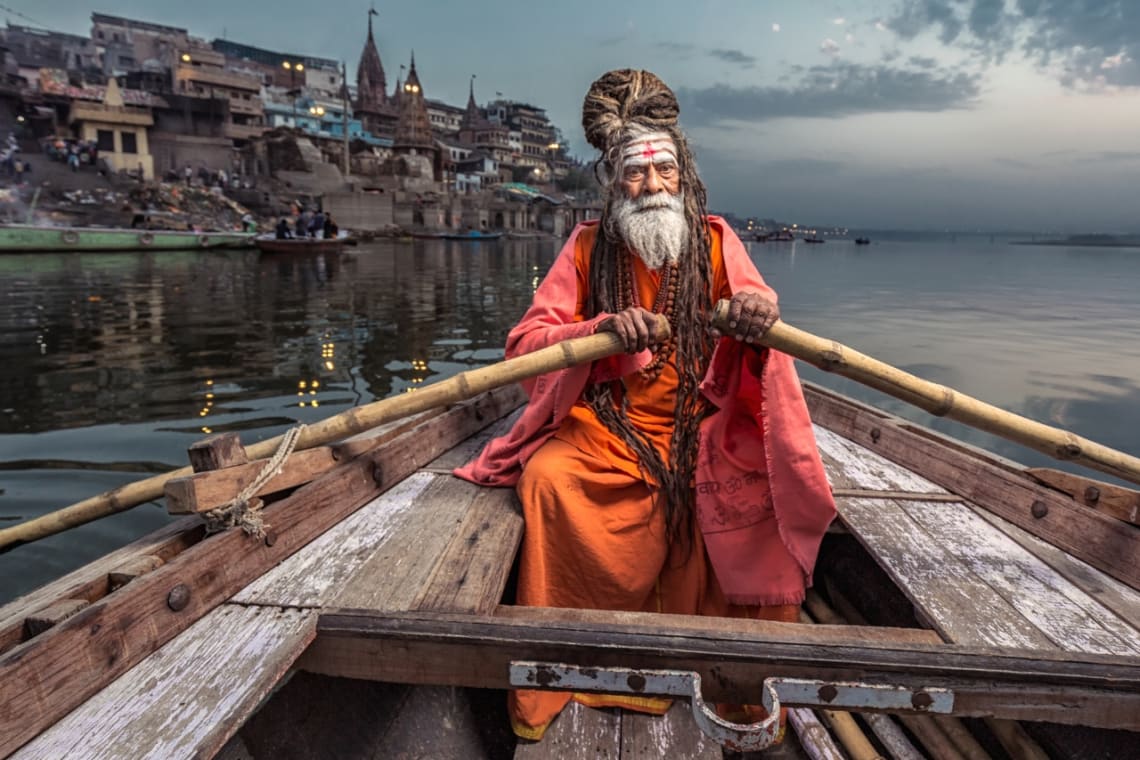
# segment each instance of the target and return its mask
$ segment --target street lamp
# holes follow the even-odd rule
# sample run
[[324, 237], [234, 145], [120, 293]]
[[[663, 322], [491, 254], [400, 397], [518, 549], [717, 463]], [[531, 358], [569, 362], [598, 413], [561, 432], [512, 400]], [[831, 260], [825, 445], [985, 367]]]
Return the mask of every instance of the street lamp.
[[292, 62], [287, 60], [282, 62], [282, 67], [290, 72], [290, 95], [292, 96], [293, 116], [293, 126], [296, 127], [297, 107], [297, 102], [296, 74], [304, 72], [304, 64], [300, 62]]
[[321, 123], [322, 118], [325, 114], [325, 107], [318, 105], [313, 105], [308, 109], [311, 116], [315, 116], [318, 121], [316, 131], [321, 132]]
[[190, 54], [187, 52], [181, 53], [181, 58], [182, 62], [186, 63], [190, 63], [192, 59]]
[[555, 180], [555, 167], [554, 162], [557, 150], [561, 147], [559, 143], [555, 142], [551, 142], [546, 146], [550, 153], [550, 182], [553, 184]]

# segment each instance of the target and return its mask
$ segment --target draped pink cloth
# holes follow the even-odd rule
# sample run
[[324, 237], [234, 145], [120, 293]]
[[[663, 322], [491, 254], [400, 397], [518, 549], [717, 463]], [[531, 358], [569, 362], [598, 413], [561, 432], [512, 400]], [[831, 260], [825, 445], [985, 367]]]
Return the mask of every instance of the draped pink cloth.
[[[729, 602], [744, 605], [799, 604], [808, 588], [822, 536], [835, 515], [835, 505], [814, 438], [811, 423], [792, 358], [777, 351], [756, 349], [724, 336], [716, 348], [700, 389], [717, 410], [703, 421], [695, 477], [697, 517], [716, 577]], [[590, 382], [605, 381], [634, 372], [649, 361], [649, 351], [549, 373], [522, 383], [531, 401], [508, 434], [491, 441], [474, 461], [454, 472], [457, 476], [485, 486], [515, 486], [529, 457], [553, 435]], [[578, 315], [588, 280], [576, 264], [575, 251], [581, 231], [597, 222], [589, 222], [575, 229], [535, 294], [532, 305], [508, 337], [506, 352], [508, 358], [540, 349], [564, 340], [592, 334], [608, 314], [583, 321]], [[774, 301], [777, 295], [766, 285], [737, 236], [721, 218], [709, 217], [714, 245], [720, 245], [731, 292], [755, 291]], [[778, 541], [795, 562], [799, 572], [788, 572], [787, 563], [774, 561], [773, 543]]]

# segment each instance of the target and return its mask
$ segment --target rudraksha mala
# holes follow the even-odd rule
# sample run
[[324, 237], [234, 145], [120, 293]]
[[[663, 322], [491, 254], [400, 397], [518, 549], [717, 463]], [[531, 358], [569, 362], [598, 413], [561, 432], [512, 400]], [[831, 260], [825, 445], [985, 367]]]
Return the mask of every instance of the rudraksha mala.
[[[661, 279], [652, 311], [665, 316], [670, 326], [670, 339], [657, 345], [650, 362], [639, 370], [639, 374], [647, 381], [655, 380], [662, 372], [666, 363], [675, 351], [677, 340], [677, 322], [674, 308], [680, 280], [676, 262], [665, 266], [661, 271]], [[620, 258], [618, 272], [619, 280], [618, 287], [619, 311], [633, 306], [640, 307], [640, 300], [633, 276], [632, 257], [636, 254], [626, 251]]]

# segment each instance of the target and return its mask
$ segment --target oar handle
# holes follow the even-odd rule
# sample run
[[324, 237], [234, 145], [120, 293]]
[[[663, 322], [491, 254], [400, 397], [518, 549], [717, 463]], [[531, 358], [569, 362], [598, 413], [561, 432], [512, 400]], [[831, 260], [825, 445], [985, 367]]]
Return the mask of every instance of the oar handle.
[[[419, 388], [415, 393], [397, 395], [354, 408], [305, 427], [294, 450], [310, 448], [340, 440], [372, 428], [437, 407], [460, 402], [490, 390], [551, 372], [623, 353], [623, 341], [613, 332], [599, 332], [592, 335], [563, 341], [537, 351], [494, 364], [466, 371], [445, 380]], [[131, 483], [22, 523], [0, 530], [0, 552], [31, 542], [162, 497], [166, 481], [192, 474], [191, 467], [183, 468]], [[247, 457], [252, 460], [271, 456], [279, 446], [282, 435], [246, 447]], [[666, 341], [670, 334], [668, 320], [658, 314], [658, 333]]]
[[[793, 356], [821, 369], [856, 381], [923, 409], [936, 416], [943, 416], [1034, 449], [1056, 459], [1074, 462], [1140, 485], [1140, 459], [1071, 433], [1004, 410], [944, 386], [928, 381], [856, 351], [835, 341], [819, 337], [778, 320], [759, 340], [760, 344]], [[712, 324], [725, 335], [733, 334], [727, 325], [729, 301], [723, 299], [715, 305]]]

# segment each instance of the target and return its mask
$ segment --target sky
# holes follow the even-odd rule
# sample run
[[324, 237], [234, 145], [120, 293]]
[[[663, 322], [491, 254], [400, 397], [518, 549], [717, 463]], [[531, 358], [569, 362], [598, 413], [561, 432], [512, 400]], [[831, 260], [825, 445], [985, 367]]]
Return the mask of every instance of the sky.
[[[578, 158], [595, 159], [580, 129], [581, 100], [593, 80], [612, 68], [643, 68], [657, 73], [676, 91], [681, 105], [681, 123], [692, 143], [713, 209], [814, 225], [886, 228], [1053, 232], [1140, 232], [1140, 0], [687, 0], [578, 0], [555, 3], [527, 0], [419, 0], [401, 3], [377, 2], [373, 28], [390, 87], [413, 51], [426, 96], [463, 106], [472, 74], [478, 103], [504, 96], [546, 108]], [[2, 0], [7, 21], [88, 35], [93, 11], [184, 27], [205, 40], [220, 37], [271, 49], [343, 60], [354, 72], [366, 35], [368, 0], [243, 0], [107, 0], [84, 9], [81, 0]]]

